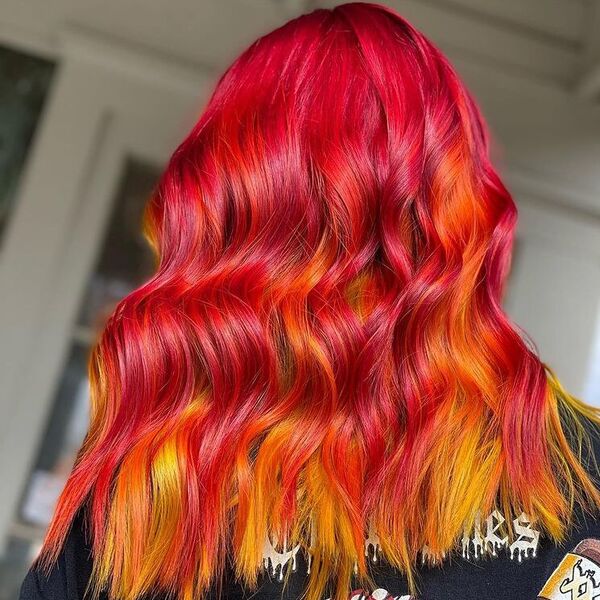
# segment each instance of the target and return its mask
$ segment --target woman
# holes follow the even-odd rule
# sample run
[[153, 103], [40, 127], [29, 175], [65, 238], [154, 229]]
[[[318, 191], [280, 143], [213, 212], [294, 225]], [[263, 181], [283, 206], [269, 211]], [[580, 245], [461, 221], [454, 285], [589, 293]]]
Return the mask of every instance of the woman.
[[[81, 598], [86, 591], [109, 599], [233, 597], [347, 598], [353, 589], [378, 597], [414, 594], [421, 598], [534, 598], [566, 550], [559, 548], [599, 534], [595, 520], [578, 528], [577, 515], [595, 511], [600, 503], [587, 435], [599, 420], [598, 412], [569, 395], [521, 337], [500, 306], [516, 219], [514, 202], [490, 163], [487, 132], [475, 103], [445, 58], [424, 36], [388, 8], [356, 2], [300, 17], [255, 42], [223, 75], [202, 117], [171, 159], [147, 210], [147, 235], [159, 259], [155, 277], [119, 303], [91, 357], [92, 415], [89, 433], [56, 510], [40, 558], [23, 585], [22, 598]], [[575, 577], [564, 589], [582, 589]]]

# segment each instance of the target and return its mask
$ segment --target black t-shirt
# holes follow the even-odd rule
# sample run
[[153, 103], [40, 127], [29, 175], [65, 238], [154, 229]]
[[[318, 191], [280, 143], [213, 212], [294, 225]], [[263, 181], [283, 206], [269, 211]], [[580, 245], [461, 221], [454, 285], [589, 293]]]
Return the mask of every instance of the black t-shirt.
[[[419, 600], [534, 600], [566, 553], [572, 551], [580, 541], [591, 538], [600, 539], [600, 520], [587, 518], [587, 522], [582, 522], [563, 545], [557, 547], [547, 538], [524, 535], [512, 541], [503, 542], [501, 515], [495, 514], [489, 523], [485, 520], [481, 526], [481, 544], [472, 537], [464, 541], [463, 552], [451, 557], [439, 567], [418, 566]], [[20, 600], [82, 600], [91, 572], [91, 551], [85, 535], [82, 519], [77, 518], [57, 562], [48, 576], [34, 568], [28, 574], [22, 586]], [[297, 599], [302, 596], [308, 565], [303, 556], [297, 552], [294, 571], [290, 575], [285, 587], [280, 579], [280, 567], [273, 571], [271, 562], [262, 575], [257, 590], [246, 590], [231, 577], [227, 582], [227, 577], [220, 597], [229, 600], [237, 599], [271, 600], [282, 598]], [[370, 545], [369, 552], [376, 588], [365, 593], [379, 600], [389, 597], [398, 598], [408, 595], [407, 583], [403, 576], [381, 561], [373, 562], [375, 549]], [[569, 585], [564, 586], [564, 600], [600, 598], [600, 578], [584, 577], [583, 582], [595, 589], [597, 580], [597, 595], [578, 595], [569, 591]], [[486, 545], [486, 552], [481, 553], [481, 545]], [[494, 540], [496, 556], [491, 552]], [[216, 592], [209, 597], [217, 597]]]
[[[544, 597], [554, 600], [600, 600], [600, 541], [587, 543], [597, 546], [597, 558], [592, 561], [578, 555], [586, 552], [574, 548], [584, 540], [600, 540], [600, 515], [583, 517], [578, 511], [573, 529], [567, 539], [560, 546], [540, 534], [523, 514], [514, 519], [511, 535], [503, 515], [497, 511], [480, 519], [474, 534], [460, 541], [458, 551], [438, 566], [429, 566], [427, 561], [417, 567], [418, 600], [535, 600], [542, 589], [555, 586], [554, 594], [545, 591]], [[85, 534], [84, 518], [77, 516], [57, 563], [48, 575], [35, 568], [31, 569], [22, 585], [20, 600], [80, 600], [84, 598], [92, 567], [91, 549]], [[259, 580], [258, 590], [247, 590], [236, 580], [230, 569], [226, 569], [222, 591], [208, 594], [209, 599], [239, 600], [243, 599], [264, 600], [286, 599], [295, 600], [302, 597], [309, 567], [306, 557], [300, 552], [277, 553], [271, 546], [264, 555], [266, 567]], [[394, 599], [408, 600], [408, 586], [404, 577], [380, 559], [376, 539], [368, 539], [364, 547], [370, 561], [375, 588], [361, 592], [374, 600]], [[592, 432], [594, 453], [600, 465], [598, 436]], [[281, 581], [282, 567], [289, 575], [286, 585]], [[360, 595], [357, 583], [349, 597]], [[169, 600], [155, 593], [152, 600]], [[593, 461], [583, 460], [589, 468]], [[105, 595], [98, 600], [107, 600]], [[597, 480], [595, 467], [593, 476]]]

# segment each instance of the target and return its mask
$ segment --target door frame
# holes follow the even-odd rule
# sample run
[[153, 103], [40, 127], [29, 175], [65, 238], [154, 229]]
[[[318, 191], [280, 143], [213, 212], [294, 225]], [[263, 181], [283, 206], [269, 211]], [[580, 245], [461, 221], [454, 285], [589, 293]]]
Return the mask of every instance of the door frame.
[[195, 119], [213, 79], [211, 71], [193, 69], [155, 57], [149, 57], [122, 46], [108, 47], [91, 38], [68, 34], [64, 37], [64, 51], [22, 180], [18, 200], [6, 233], [0, 259], [0, 332], [0, 471], [3, 481], [0, 491], [0, 555], [3, 550], [33, 463], [69, 346], [72, 330], [87, 279], [97, 257], [124, 163], [129, 156], [162, 166]]

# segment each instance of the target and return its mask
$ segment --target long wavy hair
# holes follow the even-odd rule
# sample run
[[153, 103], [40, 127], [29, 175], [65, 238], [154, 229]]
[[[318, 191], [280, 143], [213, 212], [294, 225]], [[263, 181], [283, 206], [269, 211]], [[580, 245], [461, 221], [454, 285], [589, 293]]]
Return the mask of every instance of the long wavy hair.
[[90, 364], [92, 414], [90, 429], [60, 500], [41, 557], [47, 566], [55, 560], [76, 514], [84, 509], [93, 542], [93, 587], [118, 600], [134, 600], [159, 589], [185, 600], [201, 597], [222, 575], [228, 559], [244, 584], [252, 588], [261, 573], [264, 543], [298, 545], [311, 556], [307, 595], [315, 600], [328, 590], [339, 598], [347, 595], [352, 577], [370, 578], [364, 539], [375, 532], [384, 559], [404, 572], [414, 587], [415, 560], [425, 546], [431, 560], [441, 560], [478, 518], [497, 508], [509, 520], [524, 512], [548, 537], [559, 541], [570, 527], [577, 502], [596, 508], [600, 496], [580, 454], [585, 420], [598, 421], [597, 413], [566, 392], [500, 306], [517, 214], [512, 198], [490, 163], [488, 135], [475, 102], [441, 52], [399, 15], [380, 5], [353, 3], [301, 16], [253, 43], [223, 75], [196, 126], [174, 153], [147, 207], [146, 232], [157, 257], [156, 275], [118, 304], [92, 354]]

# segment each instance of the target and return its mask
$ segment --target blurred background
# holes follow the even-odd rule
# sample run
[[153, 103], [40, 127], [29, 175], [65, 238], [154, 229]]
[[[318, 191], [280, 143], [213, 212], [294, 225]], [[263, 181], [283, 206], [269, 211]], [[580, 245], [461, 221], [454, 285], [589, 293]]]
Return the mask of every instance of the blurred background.
[[[37, 551], [56, 500], [87, 427], [88, 407], [87, 354], [99, 328], [114, 304], [151, 273], [152, 259], [139, 230], [143, 204], [175, 145], [197, 117], [218, 74], [251, 41], [298, 13], [335, 3], [294, 0], [0, 0], [0, 600], [16, 599], [21, 578]], [[496, 161], [520, 208], [520, 224], [506, 306], [510, 314], [534, 339], [544, 360], [553, 366], [571, 392], [600, 406], [600, 2], [596, 0], [391, 0], [386, 3], [411, 20], [449, 55], [481, 104], [494, 135]]]

